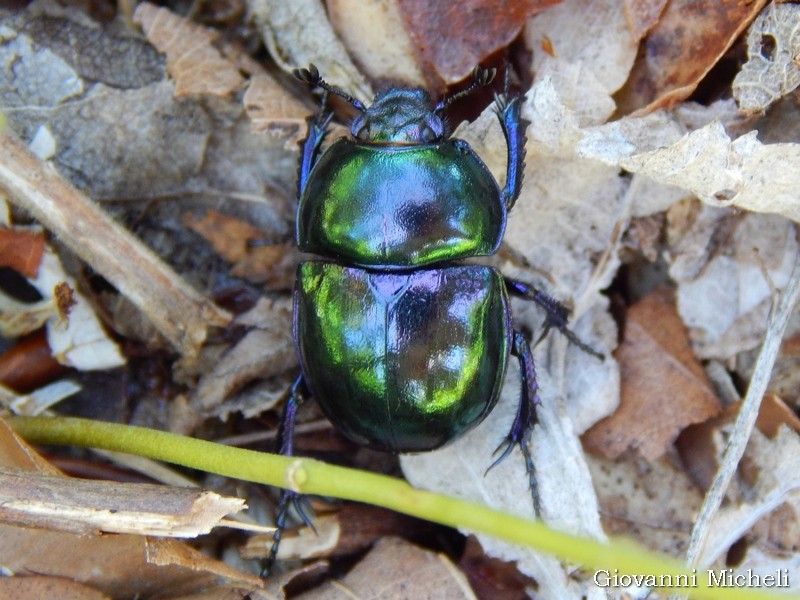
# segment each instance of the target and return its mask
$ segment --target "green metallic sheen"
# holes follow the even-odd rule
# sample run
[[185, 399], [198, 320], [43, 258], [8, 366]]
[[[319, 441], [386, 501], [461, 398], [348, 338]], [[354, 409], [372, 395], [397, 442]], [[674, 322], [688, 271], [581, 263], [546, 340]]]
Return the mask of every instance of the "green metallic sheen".
[[495, 253], [502, 240], [507, 211], [497, 184], [488, 169], [465, 141], [452, 139], [433, 144], [397, 145], [360, 144], [343, 138], [333, 144], [319, 159], [310, 174], [299, 201], [297, 224], [297, 238], [300, 251], [334, 257], [347, 263], [388, 269], [418, 267], [438, 262]]
[[467, 265], [393, 273], [372, 271], [316, 261], [301, 263], [296, 279], [294, 324], [304, 378], [325, 413], [347, 437], [360, 444], [385, 451], [402, 452], [428, 451], [442, 446], [480, 422], [496, 404], [507, 365], [511, 329], [506, 288], [500, 271], [489, 267]]

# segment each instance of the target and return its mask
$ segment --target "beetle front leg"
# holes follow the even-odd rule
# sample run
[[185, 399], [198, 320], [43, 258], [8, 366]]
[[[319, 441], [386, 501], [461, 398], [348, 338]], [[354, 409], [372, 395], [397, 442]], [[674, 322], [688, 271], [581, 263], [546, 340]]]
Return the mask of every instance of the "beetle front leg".
[[[296, 492], [284, 488], [281, 493], [275, 524], [276, 529], [273, 538], [273, 542], [268, 556], [264, 561], [261, 574], [262, 578], [266, 578], [276, 559], [290, 506], [293, 506], [305, 524], [313, 529], [311, 522], [302, 504], [303, 497]], [[278, 443], [279, 453], [284, 456], [293, 456], [295, 420], [297, 409], [307, 397], [308, 393], [302, 374], [300, 375], [291, 387], [289, 397], [286, 402], [279, 430]]]
[[520, 399], [515, 418], [508, 434], [495, 453], [501, 452], [500, 456], [492, 464], [489, 469], [494, 467], [507, 457], [517, 444], [521, 449], [525, 462], [534, 509], [536, 516], [541, 516], [541, 509], [534, 464], [529, 445], [531, 432], [538, 422], [536, 408], [541, 402], [538, 395], [538, 384], [536, 378], [535, 367], [529, 341], [525, 334], [516, 330], [513, 333], [511, 353], [519, 359], [521, 384]]
[[584, 342], [571, 330], [567, 326], [569, 311], [564, 305], [554, 298], [527, 283], [505, 277], [506, 286], [510, 294], [532, 301], [544, 310], [546, 315], [544, 330], [537, 343], [543, 339], [553, 326], [560, 332], [572, 343], [585, 352], [601, 360], [605, 358], [603, 354], [592, 348]]
[[512, 208], [520, 194], [523, 177], [526, 137], [526, 129], [530, 122], [521, 117], [521, 104], [522, 96], [508, 97], [509, 79], [507, 70], [505, 80], [504, 93], [495, 97], [496, 110], [506, 141], [508, 150], [506, 183], [501, 193], [502, 199], [508, 211]]
[[326, 110], [328, 92], [326, 90], [322, 95], [320, 107], [319, 111], [314, 115], [309, 116], [306, 120], [307, 124], [307, 136], [300, 144], [301, 151], [298, 170], [298, 198], [300, 197], [305, 187], [310, 171], [316, 163], [319, 154], [320, 148], [326, 134], [327, 127], [332, 117], [332, 112]]

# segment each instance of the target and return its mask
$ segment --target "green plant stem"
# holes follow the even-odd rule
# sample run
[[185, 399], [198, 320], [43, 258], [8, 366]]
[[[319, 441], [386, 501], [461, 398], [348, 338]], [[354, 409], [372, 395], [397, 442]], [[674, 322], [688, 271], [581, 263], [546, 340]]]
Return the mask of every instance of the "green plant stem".
[[[267, 454], [223, 445], [151, 429], [74, 418], [31, 417], [16, 416], [7, 418], [7, 422], [22, 437], [33, 443], [83, 446], [130, 453], [234, 478], [279, 487], [288, 487], [304, 494], [328, 496], [372, 504], [441, 524], [484, 533], [503, 540], [557, 556], [562, 560], [593, 569], [604, 569], [621, 574], [692, 575], [691, 571], [673, 559], [655, 554], [629, 541], [615, 540], [605, 544], [552, 530], [540, 522], [522, 519], [490, 509], [482, 505], [412, 488], [409, 484], [396, 478], [330, 465], [316, 460]], [[698, 588], [680, 588], [681, 592], [700, 598], [739, 599], [745, 600], [774, 599], [776, 595], [755, 589], [706, 587], [705, 571], [697, 574]]]

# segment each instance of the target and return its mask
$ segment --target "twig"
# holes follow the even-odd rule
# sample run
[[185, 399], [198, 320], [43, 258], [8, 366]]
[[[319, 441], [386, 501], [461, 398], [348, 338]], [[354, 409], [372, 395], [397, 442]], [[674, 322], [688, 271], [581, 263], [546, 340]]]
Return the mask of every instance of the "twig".
[[50, 166], [42, 162], [17, 140], [6, 136], [0, 138], [0, 188], [6, 192], [12, 202], [28, 211], [47, 228], [53, 232], [76, 254], [110, 282], [145, 314], [164, 337], [185, 356], [195, 356], [205, 339], [210, 326], [223, 326], [229, 322], [231, 316], [195, 290], [128, 231], [117, 223], [95, 203], [76, 189]]
[[[326, 464], [316, 460], [259, 453], [145, 428], [71, 418], [25, 417], [9, 417], [6, 422], [29, 442], [87, 446], [134, 453], [213, 473], [259, 483], [289, 487], [305, 495], [321, 495], [364, 502], [446, 525], [484, 533], [517, 544], [555, 555], [566, 562], [596, 569], [600, 580], [606, 574], [663, 574], [667, 577], [692, 577], [691, 572], [671, 558], [651, 552], [630, 541], [616, 540], [604, 543], [549, 529], [540, 520], [528, 520], [496, 511], [482, 505], [412, 488], [407, 482], [387, 476]], [[725, 600], [777, 600], [780, 596], [758, 589], [715, 587], [699, 582], [698, 587], [686, 589], [692, 597]]]
[[690, 567], [696, 567], [700, 562], [710, 563], [714, 557], [706, 557], [702, 555], [710, 530], [710, 526], [721, 504], [724, 494], [743, 455], [757, 418], [760, 405], [770, 379], [772, 371], [789, 318], [800, 294], [800, 261], [798, 261], [780, 301], [769, 322], [764, 342], [755, 365], [754, 372], [740, 410], [718, 472], [705, 498], [692, 532], [687, 555], [687, 562]]

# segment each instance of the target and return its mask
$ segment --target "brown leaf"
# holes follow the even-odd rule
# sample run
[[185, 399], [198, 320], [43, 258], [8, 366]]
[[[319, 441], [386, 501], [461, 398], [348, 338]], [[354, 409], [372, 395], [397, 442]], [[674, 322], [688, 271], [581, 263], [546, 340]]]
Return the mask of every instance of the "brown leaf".
[[588, 455], [587, 460], [600, 504], [604, 530], [609, 535], [619, 535], [629, 537], [649, 548], [680, 557], [687, 549], [692, 523], [702, 503], [703, 496], [686, 473], [672, 460], [666, 457], [652, 461], [648, 461], [630, 451], [613, 460]]
[[52, 353], [43, 330], [39, 331], [18, 340], [16, 344], [0, 355], [0, 383], [20, 393], [25, 393], [45, 385], [68, 370], [53, 358]]
[[210, 242], [217, 253], [230, 262], [236, 262], [243, 259], [248, 254], [248, 242], [262, 238], [263, 232], [254, 226], [238, 219], [220, 213], [214, 210], [210, 210], [203, 217], [197, 218], [190, 214], [184, 215], [183, 221], [185, 225], [202, 236]]
[[263, 231], [246, 222], [211, 210], [198, 219], [191, 214], [184, 215], [183, 221], [185, 225], [202, 236], [210, 242], [218, 254], [235, 265], [231, 268], [231, 274], [255, 283], [264, 284], [271, 290], [290, 290], [293, 284], [295, 271], [300, 260], [300, 255], [294, 243], [280, 243], [250, 247], [249, 242], [263, 239]]
[[[408, 542], [395, 538], [384, 538], [343, 578], [334, 584], [329, 583], [300, 597], [306, 600], [327, 598], [446, 598], [450, 600], [469, 599], [475, 598], [464, 575], [444, 556], [420, 548]], [[379, 593], [376, 589], [376, 584], [380, 586]]]
[[419, 62], [427, 79], [432, 82], [442, 80], [447, 84], [457, 83], [467, 77], [475, 66], [499, 49], [509, 44], [517, 35], [528, 18], [560, 0], [524, 0], [519, 2], [499, 4], [490, 0], [468, 0], [458, 3], [441, 0], [430, 2], [415, 0], [396, 0], [400, 13], [406, 24], [406, 29], [413, 42]]
[[716, 0], [700, 3], [689, 0], [674, 0], [667, 5], [658, 22], [643, 41], [644, 45], [625, 85], [616, 96], [620, 113], [647, 113], [669, 106], [688, 97], [700, 82], [766, 4], [766, 0], [756, 0], [750, 3], [733, 0]]
[[294, 146], [304, 138], [306, 130], [305, 119], [308, 113], [308, 109], [275, 80], [266, 74], [260, 74], [251, 78], [250, 83], [243, 97], [243, 103], [246, 112], [251, 121], [253, 131], [260, 132], [265, 132], [285, 137], [287, 147]]
[[475, 536], [468, 536], [465, 549], [459, 561], [459, 567], [467, 577], [478, 598], [483, 598], [495, 600], [516, 600], [527, 597], [526, 589], [532, 587], [534, 583], [531, 579], [520, 573], [514, 562], [507, 562], [494, 558], [489, 557], [483, 550]]
[[66, 578], [35, 575], [31, 576], [20, 575], [22, 576], [0, 577], [0, 598], [22, 598], [33, 599], [56, 598], [60, 600], [98, 600], [109, 599], [113, 596], [107, 595], [92, 587], [78, 583]]
[[14, 270], [29, 278], [35, 278], [45, 246], [45, 238], [42, 232], [36, 233], [22, 229], [11, 229], [0, 226], [0, 267], [9, 267]]
[[[718, 470], [720, 461], [724, 448], [718, 435], [721, 429], [729, 426], [737, 417], [741, 402], [727, 407], [717, 416], [706, 421], [689, 426], [680, 435], [676, 441], [676, 447], [686, 469], [699, 489], [708, 490]], [[786, 425], [800, 433], [800, 420], [794, 413], [777, 395], [769, 393], [763, 397], [756, 423], [759, 431], [773, 440], [778, 434], [781, 425]]]
[[639, 41], [655, 26], [659, 19], [667, 4], [668, 0], [625, 0], [624, 5], [624, 10], [629, 29], [635, 42]]
[[615, 458], [629, 448], [636, 448], [646, 458], [652, 460], [661, 456], [687, 425], [703, 421], [719, 413], [720, 405], [701, 366], [690, 348], [687, 332], [676, 311], [671, 292], [656, 290], [628, 310], [623, 341], [615, 355], [621, 367], [621, 401], [618, 410], [611, 416], [601, 421], [584, 434], [583, 441], [590, 448], [610, 458]]
[[236, 65], [221, 54], [213, 45], [219, 37], [216, 32], [185, 19], [164, 8], [145, 2], [138, 6], [133, 16], [134, 23], [141, 25], [146, 37], [158, 50], [167, 55], [167, 69], [176, 81], [175, 96], [190, 94], [203, 94], [226, 96], [240, 87], [244, 81]]

